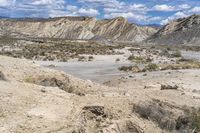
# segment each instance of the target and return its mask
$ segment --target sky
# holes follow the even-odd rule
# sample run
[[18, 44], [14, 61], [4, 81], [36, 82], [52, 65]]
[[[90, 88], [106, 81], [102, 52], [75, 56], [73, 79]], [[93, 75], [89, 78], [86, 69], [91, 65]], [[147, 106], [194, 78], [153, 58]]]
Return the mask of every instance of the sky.
[[175, 19], [180, 18], [186, 17], [193, 14], [200, 14], [200, 0], [0, 0], [0, 17], [21, 18], [27, 17], [36, 18], [61, 17], [62, 16], [86, 16], [95, 17], [98, 19], [108, 19], [122, 16], [128, 19], [132, 23], [136, 23], [144, 25], [147, 24], [159, 24], [163, 25]]

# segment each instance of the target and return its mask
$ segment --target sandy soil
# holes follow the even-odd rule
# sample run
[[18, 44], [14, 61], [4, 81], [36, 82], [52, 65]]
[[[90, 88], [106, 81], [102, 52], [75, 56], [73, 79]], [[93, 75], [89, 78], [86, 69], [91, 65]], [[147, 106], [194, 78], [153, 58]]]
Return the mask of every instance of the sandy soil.
[[[91, 61], [83, 62], [75, 60], [71, 60], [68, 62], [64, 62], [44, 61], [34, 61], [38, 64], [47, 67], [51, 65], [53, 65], [56, 67], [51, 67], [54, 69], [63, 71], [69, 74], [71, 74], [77, 77], [86, 80], [90, 80], [99, 83], [103, 83], [117, 76], [121, 76], [125, 74], [124, 72], [118, 70], [119, 67], [126, 65], [130, 65], [132, 63], [126, 59], [131, 55], [131, 52], [127, 50], [130, 48], [128, 47], [125, 48], [120, 50], [115, 50], [117, 51], [125, 54], [117, 55], [80, 55], [83, 56], [87, 57], [89, 56], [93, 56], [95, 60]], [[119, 59], [119, 61], [115, 61], [118, 59]]]
[[[96, 133], [100, 132], [107, 133], [164, 133], [173, 132], [177, 133], [188, 132], [192, 132], [188, 126], [177, 130], [177, 120], [181, 117], [186, 117], [185, 110], [196, 108], [200, 108], [200, 70], [175, 70], [140, 73], [135, 74], [129, 73], [112, 78], [103, 85], [89, 81], [79, 79], [60, 71], [42, 67], [32, 61], [0, 56], [0, 132], [5, 133], [20, 133], [24, 132], [35, 133], [41, 132], [42, 133]], [[169, 88], [165, 90], [162, 89], [162, 85], [178, 86], [176, 90]], [[143, 117], [146, 112], [148, 117]], [[113, 58], [112, 63], [115, 63]], [[120, 56], [125, 59], [121, 54]], [[96, 66], [101, 64], [95, 64]]]

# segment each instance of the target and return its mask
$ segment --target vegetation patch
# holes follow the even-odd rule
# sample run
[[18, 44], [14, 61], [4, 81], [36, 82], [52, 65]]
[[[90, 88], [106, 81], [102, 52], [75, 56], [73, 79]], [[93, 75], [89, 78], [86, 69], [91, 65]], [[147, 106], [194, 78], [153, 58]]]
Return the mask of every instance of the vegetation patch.
[[140, 72], [141, 71], [139, 67], [136, 65], [134, 66], [124, 66], [117, 68], [121, 71], [123, 71], [130, 72], [128, 71], [136, 72]]
[[176, 124], [175, 117], [171, 111], [165, 108], [168, 108], [165, 105], [153, 102], [147, 102], [149, 103], [145, 103], [139, 104], [135, 106], [134, 107], [134, 112], [138, 113], [142, 118], [150, 120], [158, 124], [160, 128], [169, 130], [173, 130], [176, 129]]
[[142, 71], [155, 71], [159, 70], [159, 66], [157, 64], [151, 63], [146, 66], [145, 67]]
[[[118, 45], [110, 45], [108, 46], [99, 44], [94, 42], [82, 43], [76, 42], [72, 42], [61, 40], [42, 39], [44, 40], [38, 41], [31, 40], [31, 45], [27, 43], [27, 44], [24, 42], [22, 42], [26, 44], [22, 45], [16, 46], [14, 44], [10, 43], [9, 44], [9, 50], [0, 50], [0, 55], [4, 55], [18, 58], [22, 58], [46, 61], [52, 61], [56, 60], [57, 61], [66, 62], [70, 59], [78, 58], [77, 59], [82, 58], [83, 57], [78, 56], [83, 54], [92, 55], [111, 55], [120, 54], [117, 52], [115, 52], [115, 49], [120, 49], [124, 48], [124, 46]], [[89, 61], [93, 60], [93, 58], [89, 56]]]
[[177, 58], [182, 57], [181, 52], [182, 51], [177, 50], [173, 52], [172, 51], [171, 57], [173, 58]]
[[197, 109], [193, 108], [191, 109], [185, 110], [185, 114], [181, 116], [180, 115], [176, 121], [176, 129], [179, 130], [186, 131], [194, 133], [196, 133], [200, 131], [200, 109]]
[[182, 58], [173, 64], [172, 63], [170, 64], [160, 64], [150, 63], [146, 65], [144, 63], [144, 68], [140, 68], [135, 66], [123, 66], [119, 68], [120, 71], [124, 71], [129, 72], [129, 71], [134, 72], [144, 72], [148, 71], [152, 72], [153, 71], [157, 71], [162, 70], [160, 71], [169, 70], [175, 70], [192, 69], [200, 69], [200, 62], [192, 60], [189, 60], [187, 59]]
[[130, 55], [128, 58], [129, 61], [132, 61], [138, 63], [143, 63], [144, 64], [152, 62], [152, 59], [148, 57], [147, 58], [140, 56], [138, 56]]
[[94, 59], [94, 57], [93, 56], [89, 56], [88, 59], [88, 61], [93, 61]]

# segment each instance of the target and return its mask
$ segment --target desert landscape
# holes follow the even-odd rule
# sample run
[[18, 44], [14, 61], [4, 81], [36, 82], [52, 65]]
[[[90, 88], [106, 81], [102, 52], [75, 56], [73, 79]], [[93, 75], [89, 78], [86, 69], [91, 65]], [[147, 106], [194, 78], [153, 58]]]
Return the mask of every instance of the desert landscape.
[[183, 18], [175, 19], [163, 26], [140, 25], [129, 22], [125, 17], [117, 17], [110, 19], [97, 19], [93, 17], [70, 16], [66, 17], [38, 18], [0, 18], [0, 133], [200, 133], [200, 23], [200, 15], [194, 14]]

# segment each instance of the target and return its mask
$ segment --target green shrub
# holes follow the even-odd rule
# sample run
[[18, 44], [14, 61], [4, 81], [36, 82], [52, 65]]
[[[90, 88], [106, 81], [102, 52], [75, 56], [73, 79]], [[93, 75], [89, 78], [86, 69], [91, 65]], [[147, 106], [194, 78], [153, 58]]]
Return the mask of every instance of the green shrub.
[[133, 55], [130, 55], [128, 58], [128, 60], [133, 61], [134, 60], [138, 61], [142, 61], [144, 59], [142, 57], [138, 57]]
[[94, 57], [93, 56], [89, 56], [88, 59], [90, 61], [94, 60]]
[[145, 70], [151, 71], [155, 71], [158, 70], [159, 66], [157, 64], [151, 63], [149, 64], [146, 66], [145, 65]]

